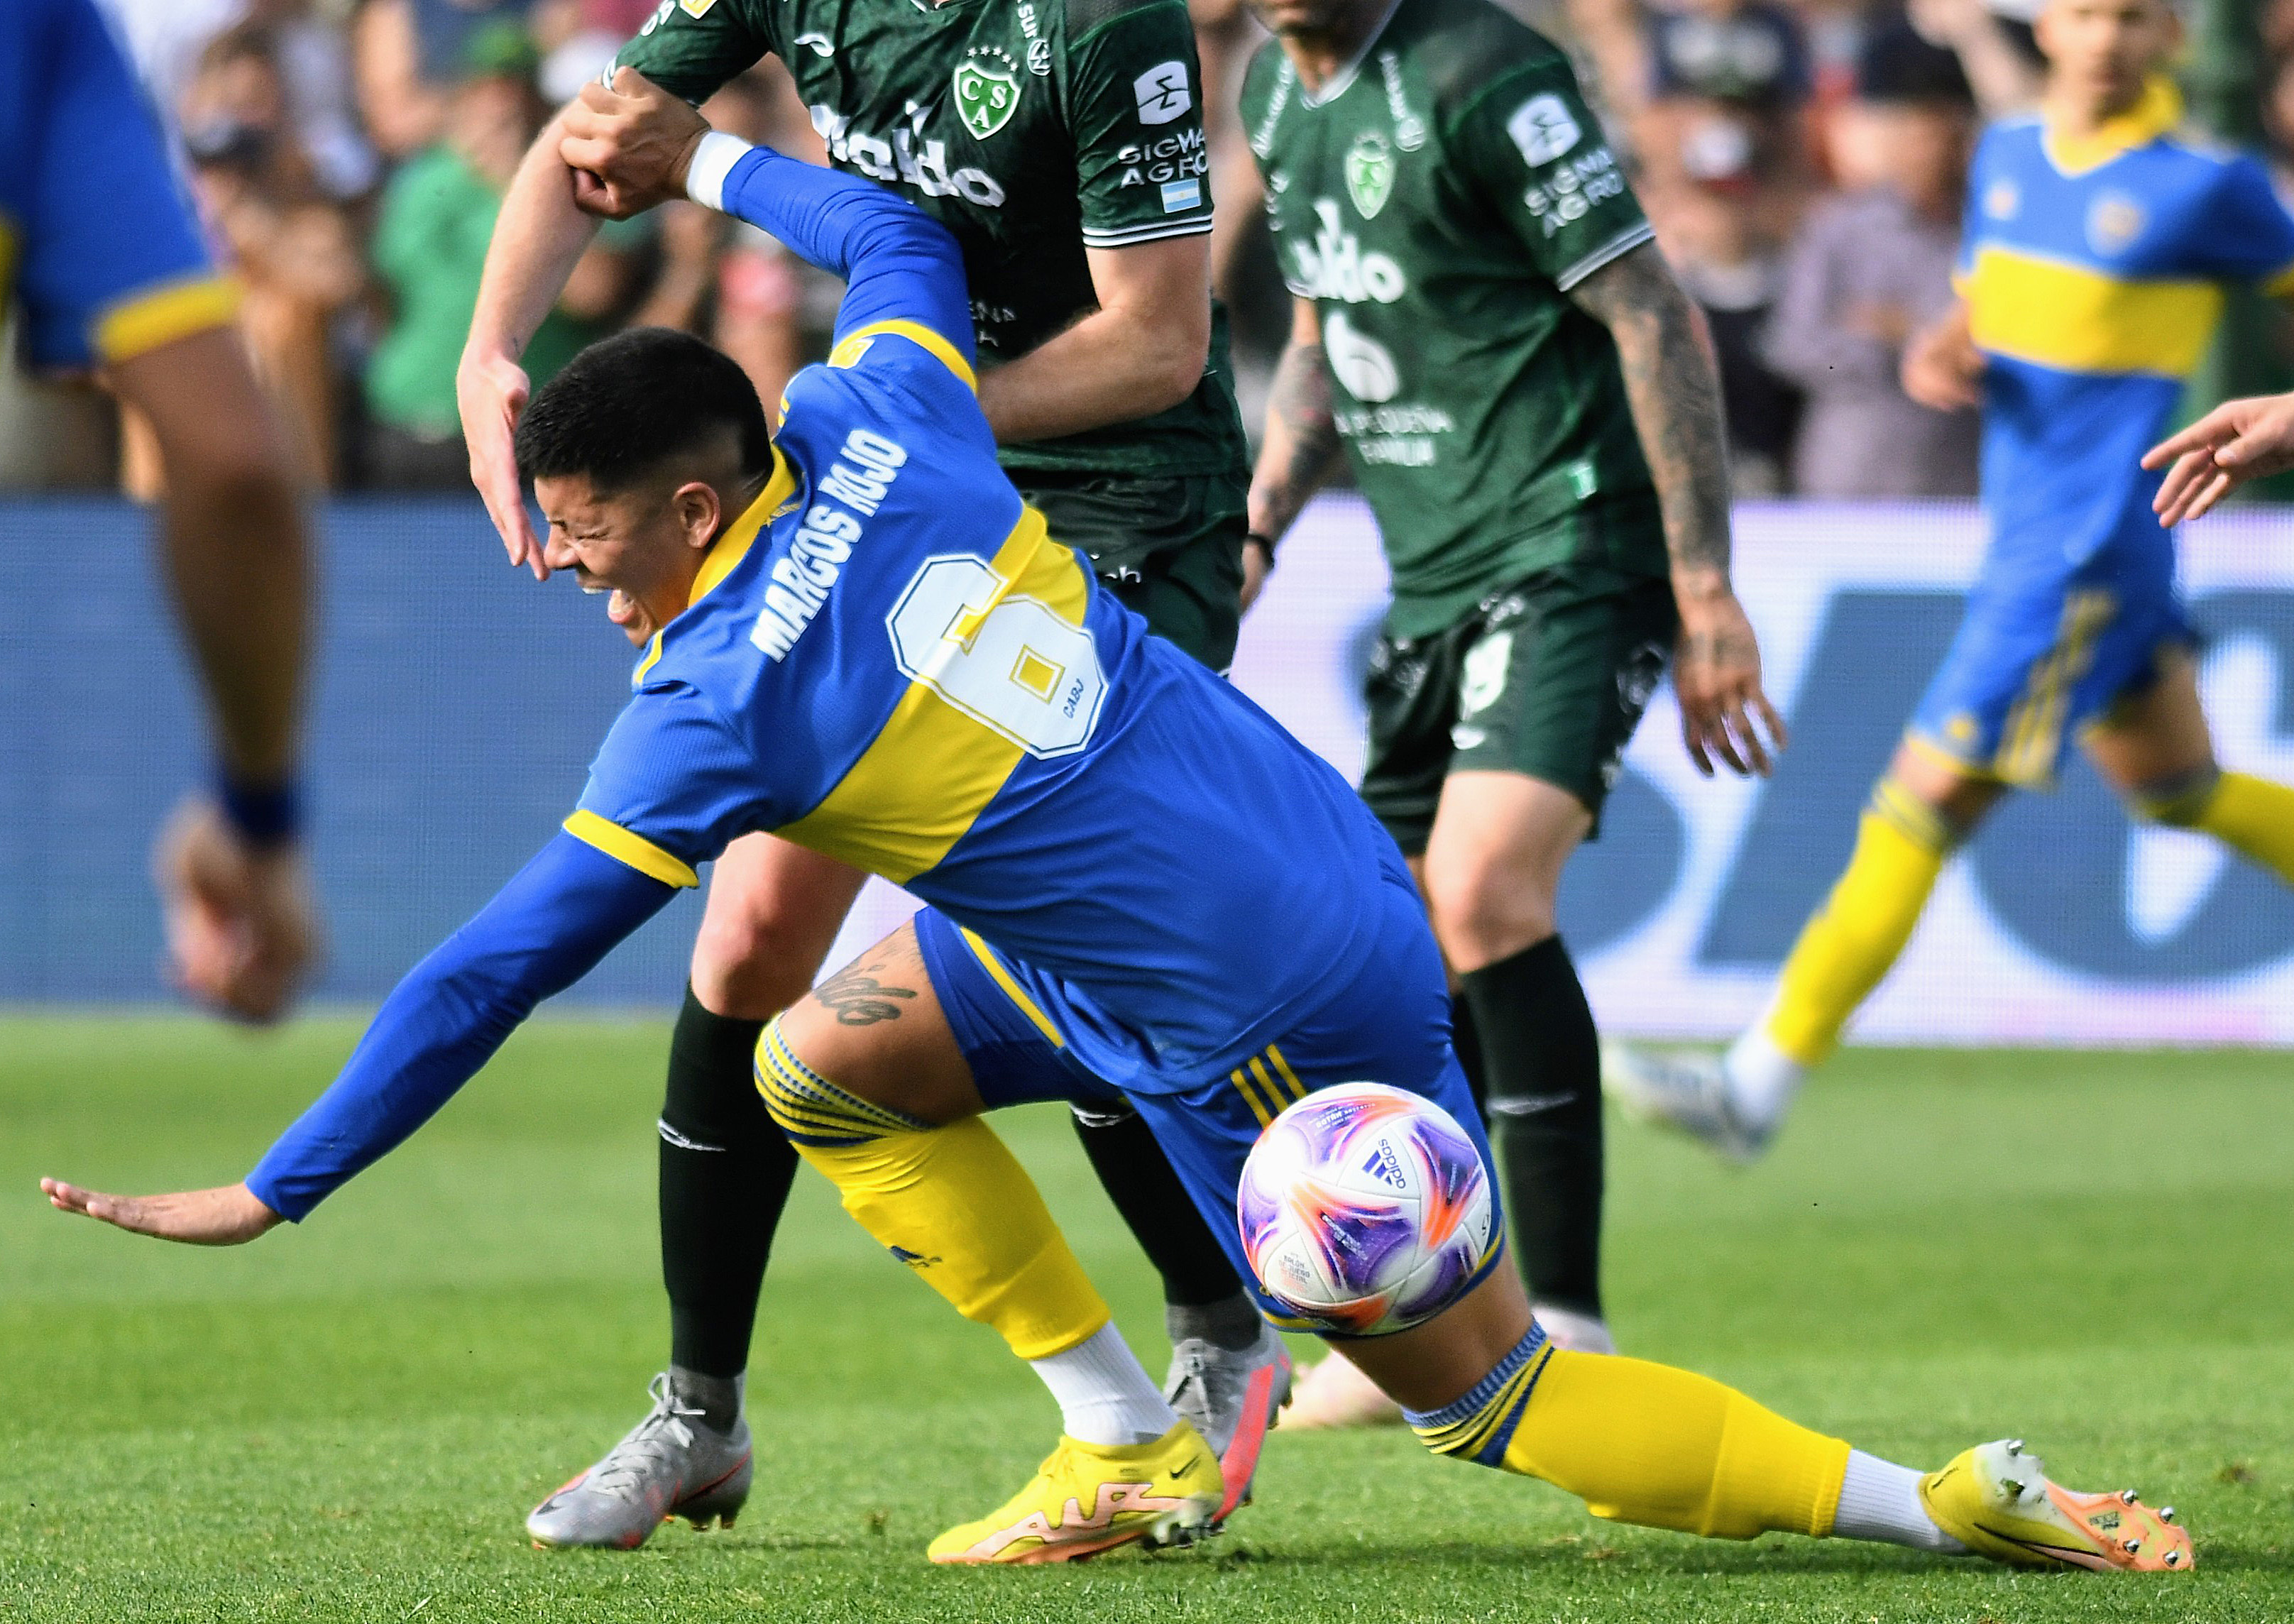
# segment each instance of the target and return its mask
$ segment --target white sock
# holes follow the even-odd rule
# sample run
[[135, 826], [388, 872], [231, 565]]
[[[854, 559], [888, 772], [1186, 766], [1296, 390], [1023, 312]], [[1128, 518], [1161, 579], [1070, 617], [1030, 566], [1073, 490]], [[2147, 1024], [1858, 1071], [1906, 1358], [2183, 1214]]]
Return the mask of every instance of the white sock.
[[1729, 1103], [1739, 1122], [1761, 1135], [1773, 1132], [1789, 1108], [1805, 1077], [1809, 1068], [1783, 1052], [1768, 1035], [1765, 1017], [1747, 1029], [1726, 1052], [1723, 1060], [1724, 1084]]
[[1063, 1433], [1079, 1441], [1111, 1447], [1151, 1442], [1167, 1434], [1179, 1419], [1111, 1321], [1090, 1337], [1063, 1352], [1029, 1361], [1062, 1409]]
[[1837, 1537], [1889, 1543], [1942, 1554], [1965, 1554], [1968, 1547], [1936, 1525], [1917, 1494], [1922, 1473], [1880, 1459], [1860, 1450], [1851, 1449], [1832, 1532]]
[[1542, 1303], [1533, 1304], [1534, 1320], [1558, 1347], [1574, 1352], [1615, 1354], [1615, 1344], [1604, 1319]]

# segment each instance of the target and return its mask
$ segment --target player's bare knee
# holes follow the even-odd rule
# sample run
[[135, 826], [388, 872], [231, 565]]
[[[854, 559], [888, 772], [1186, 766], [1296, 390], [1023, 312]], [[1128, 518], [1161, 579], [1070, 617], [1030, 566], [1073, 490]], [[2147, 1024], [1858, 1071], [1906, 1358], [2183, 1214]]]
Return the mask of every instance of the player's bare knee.
[[712, 910], [697, 933], [691, 964], [691, 979], [696, 998], [712, 1013], [737, 1019], [767, 1019], [794, 1004], [809, 990], [821, 954], [747, 916], [729, 912], [721, 918]]
[[1446, 958], [1453, 969], [1463, 974], [1509, 957], [1556, 934], [1554, 889], [1513, 865], [1485, 859], [1430, 863], [1424, 885], [1431, 923]]

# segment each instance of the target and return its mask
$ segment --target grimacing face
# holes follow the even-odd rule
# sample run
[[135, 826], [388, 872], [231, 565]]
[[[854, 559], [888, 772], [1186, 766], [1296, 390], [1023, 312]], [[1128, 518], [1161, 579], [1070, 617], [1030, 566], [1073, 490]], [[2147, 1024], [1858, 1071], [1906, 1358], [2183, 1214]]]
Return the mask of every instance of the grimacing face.
[[607, 616], [635, 644], [642, 644], [683, 605], [702, 555], [693, 541], [695, 491], [707, 491], [712, 516], [716, 498], [704, 483], [661, 476], [637, 479], [625, 488], [601, 491], [586, 475], [536, 477], [533, 489], [546, 523], [544, 560], [554, 570], [570, 570], [585, 592], [610, 594]]
[[2049, 63], [2049, 94], [2100, 118], [2130, 109], [2141, 96], [2147, 79], [2169, 59], [2182, 39], [2179, 20], [2165, 0], [2048, 0], [2034, 23], [2038, 41]]

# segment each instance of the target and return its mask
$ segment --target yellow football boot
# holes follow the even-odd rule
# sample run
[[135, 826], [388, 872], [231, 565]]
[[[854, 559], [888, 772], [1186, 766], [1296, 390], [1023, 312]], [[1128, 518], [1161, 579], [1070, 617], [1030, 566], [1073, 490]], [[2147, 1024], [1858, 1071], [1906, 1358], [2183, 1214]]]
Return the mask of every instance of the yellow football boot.
[[1091, 1445], [1065, 1436], [1021, 1492], [988, 1517], [952, 1528], [934, 1539], [927, 1550], [931, 1561], [943, 1563], [1040, 1563], [1078, 1560], [1134, 1541], [1152, 1547], [1185, 1546], [1215, 1531], [1224, 1490], [1219, 1462], [1192, 1425], [1183, 1420], [1161, 1438], [1145, 1445], [1115, 1446]]
[[1939, 1526], [1976, 1553], [2012, 1565], [2043, 1568], [2074, 1566], [2101, 1571], [2186, 1571], [2195, 1564], [2190, 1535], [2176, 1524], [2173, 1507], [2148, 1508], [2131, 1489], [2119, 1493], [2079, 1494], [2053, 1483], [2045, 1474], [2043, 1463], [2016, 1439], [1976, 1446], [1921, 1480], [1921, 1501]]

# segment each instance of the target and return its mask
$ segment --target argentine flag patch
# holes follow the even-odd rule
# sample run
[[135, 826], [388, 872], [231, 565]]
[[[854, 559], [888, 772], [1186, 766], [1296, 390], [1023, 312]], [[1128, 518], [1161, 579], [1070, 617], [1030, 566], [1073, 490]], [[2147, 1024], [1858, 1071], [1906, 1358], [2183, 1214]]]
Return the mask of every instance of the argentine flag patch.
[[1201, 186], [1199, 179], [1191, 178], [1161, 183], [1160, 191], [1163, 211], [1167, 214], [1182, 212], [1200, 207], [1201, 199]]

